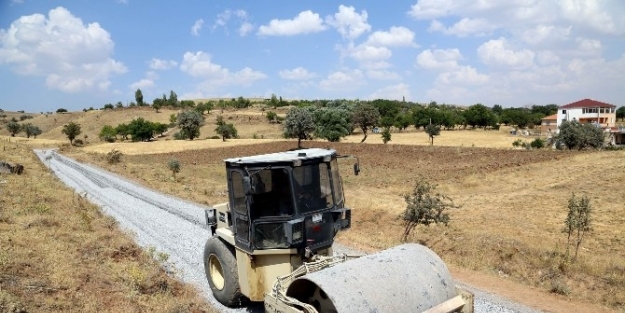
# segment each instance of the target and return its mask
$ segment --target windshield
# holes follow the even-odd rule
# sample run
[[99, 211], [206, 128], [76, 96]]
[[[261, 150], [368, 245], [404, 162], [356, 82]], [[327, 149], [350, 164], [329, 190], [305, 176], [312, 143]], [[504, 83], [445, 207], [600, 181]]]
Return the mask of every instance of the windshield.
[[285, 216], [293, 215], [294, 211], [293, 199], [291, 189], [288, 170], [281, 168], [265, 169], [256, 173], [251, 177], [251, 181], [254, 192], [250, 202], [250, 213], [253, 219], [266, 217]]
[[325, 163], [306, 165], [294, 168], [293, 171], [295, 198], [299, 212], [305, 214], [305, 213], [334, 207], [334, 203], [330, 181], [330, 174], [328, 165]]

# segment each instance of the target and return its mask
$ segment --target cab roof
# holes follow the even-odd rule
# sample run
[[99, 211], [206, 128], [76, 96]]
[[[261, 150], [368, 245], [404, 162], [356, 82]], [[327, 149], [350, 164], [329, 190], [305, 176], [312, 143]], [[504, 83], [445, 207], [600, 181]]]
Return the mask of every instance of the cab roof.
[[295, 160], [307, 160], [321, 158], [328, 156], [336, 155], [336, 151], [332, 149], [310, 148], [308, 149], [302, 149], [282, 152], [259, 155], [225, 159], [226, 164], [237, 164], [235, 165], [251, 164], [291, 162]]

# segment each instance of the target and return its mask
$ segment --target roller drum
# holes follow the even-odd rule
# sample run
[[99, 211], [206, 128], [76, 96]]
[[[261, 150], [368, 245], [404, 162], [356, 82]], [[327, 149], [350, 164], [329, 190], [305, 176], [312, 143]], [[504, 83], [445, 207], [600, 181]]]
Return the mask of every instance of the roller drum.
[[431, 250], [421, 245], [415, 244], [405, 244], [378, 253], [353, 260], [316, 272], [308, 274], [294, 281], [287, 289], [287, 295], [316, 307], [319, 312], [338, 312], [342, 313], [353, 312], [421, 312], [457, 296], [455, 284], [444, 262]]

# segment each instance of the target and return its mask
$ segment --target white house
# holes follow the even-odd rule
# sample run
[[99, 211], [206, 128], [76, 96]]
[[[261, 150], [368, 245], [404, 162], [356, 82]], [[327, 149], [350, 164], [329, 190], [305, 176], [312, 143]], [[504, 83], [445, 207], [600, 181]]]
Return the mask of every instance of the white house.
[[611, 104], [601, 102], [589, 99], [585, 99], [558, 107], [557, 118], [557, 128], [565, 121], [571, 121], [576, 120], [581, 123], [596, 123], [604, 129], [608, 129], [616, 125], [616, 106]]

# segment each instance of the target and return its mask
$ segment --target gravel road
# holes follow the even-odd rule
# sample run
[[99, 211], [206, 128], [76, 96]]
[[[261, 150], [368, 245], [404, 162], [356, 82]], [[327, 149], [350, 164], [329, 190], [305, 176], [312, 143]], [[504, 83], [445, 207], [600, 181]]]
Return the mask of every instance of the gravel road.
[[[184, 282], [194, 285], [209, 302], [222, 312], [263, 312], [262, 305], [257, 304], [247, 308], [232, 309], [224, 307], [213, 298], [204, 273], [202, 258], [204, 244], [209, 234], [204, 221], [204, 206], [171, 196], [166, 195], [137, 184], [119, 176], [94, 166], [82, 164], [59, 154], [52, 150], [34, 150], [40, 159], [60, 180], [93, 203], [101, 207], [104, 212], [117, 220], [121, 228], [134, 234], [136, 242], [144, 248], [152, 247], [157, 251], [170, 255], [165, 268], [174, 276]], [[475, 313], [500, 312], [533, 313], [537, 311], [467, 285], [463, 285], [475, 294]], [[335, 249], [338, 253], [359, 254], [358, 251], [336, 244]]]

